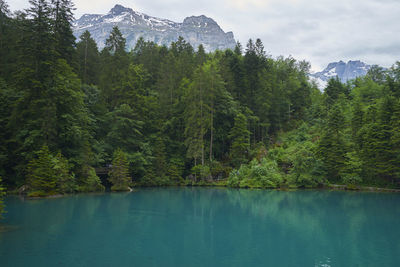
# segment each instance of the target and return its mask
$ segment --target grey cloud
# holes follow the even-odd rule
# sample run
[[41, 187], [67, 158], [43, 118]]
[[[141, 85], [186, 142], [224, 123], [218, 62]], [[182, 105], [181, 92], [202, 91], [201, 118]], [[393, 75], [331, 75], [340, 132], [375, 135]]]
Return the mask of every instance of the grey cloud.
[[[291, 55], [299, 59], [305, 59], [311, 62], [315, 69], [321, 68], [332, 61], [358, 59], [365, 61], [370, 64], [380, 64], [388, 67], [400, 58], [400, 37], [398, 33], [400, 29], [400, 21], [398, 17], [400, 13], [400, 1], [395, 0], [279, 0], [153, 0], [118, 0], [119, 3], [150, 15], [169, 19], [180, 22], [187, 16], [204, 14], [216, 20], [225, 31], [233, 31], [236, 37], [244, 46], [249, 38], [261, 38], [264, 43], [266, 50], [274, 56], [283, 55]], [[78, 17], [84, 13], [107, 13], [116, 2], [108, 0], [97, 0], [96, 5], [86, 0], [75, 0]], [[8, 2], [13, 10], [20, 8], [22, 0], [13, 0]]]

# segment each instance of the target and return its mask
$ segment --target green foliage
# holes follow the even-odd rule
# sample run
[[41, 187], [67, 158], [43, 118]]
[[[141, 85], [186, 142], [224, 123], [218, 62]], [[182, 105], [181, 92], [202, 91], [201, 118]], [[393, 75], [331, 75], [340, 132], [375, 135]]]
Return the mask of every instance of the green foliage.
[[58, 153], [53, 159], [53, 165], [54, 163], [53, 169], [54, 169], [56, 173], [58, 178], [56, 182], [56, 185], [58, 192], [63, 193], [72, 193], [76, 192], [78, 188], [77, 187], [74, 174], [69, 172], [69, 165], [67, 159], [63, 157], [61, 153]]
[[345, 87], [340, 81], [338, 77], [334, 78], [331, 78], [329, 81], [324, 93], [325, 97], [325, 103], [328, 109], [329, 108], [336, 103], [335, 102], [342, 96], [340, 95], [347, 95], [349, 91]]
[[80, 177], [78, 180], [78, 191], [81, 192], [101, 192], [105, 190], [105, 188], [101, 183], [100, 179], [96, 174], [96, 172], [94, 168], [88, 165], [83, 165], [81, 168], [80, 173]]
[[356, 153], [357, 152], [349, 152], [347, 153], [346, 154], [346, 161], [345, 166], [341, 173], [342, 178], [344, 183], [347, 185], [354, 185], [359, 184], [363, 181], [361, 176], [363, 163], [362, 162]]
[[167, 173], [166, 171], [167, 176], [171, 182], [176, 184], [180, 184], [183, 182], [182, 173], [183, 175], [184, 163], [181, 159], [176, 158], [172, 158], [169, 163]]
[[343, 138], [343, 133], [342, 129], [344, 126], [344, 122], [345, 120], [341, 110], [341, 107], [337, 104], [335, 104], [328, 113], [328, 117], [320, 140], [318, 150], [318, 154], [325, 166], [329, 181], [340, 181], [340, 172], [344, 165], [345, 161], [345, 157], [346, 149], [345, 144]]
[[6, 167], [8, 159], [8, 146], [6, 141], [8, 140], [9, 128], [7, 127], [9, 122], [9, 117], [11, 113], [11, 106], [13, 102], [12, 99], [13, 90], [10, 89], [2, 78], [0, 78], [0, 140], [4, 140], [0, 144], [0, 176], [5, 175], [6, 171]]
[[229, 136], [232, 140], [232, 143], [230, 151], [230, 155], [232, 164], [237, 167], [241, 165], [239, 164], [245, 163], [249, 153], [250, 147], [250, 131], [248, 131], [247, 119], [242, 113], [238, 113], [235, 118], [234, 125], [230, 132]]
[[129, 191], [132, 180], [132, 179], [129, 175], [129, 164], [128, 162], [126, 153], [121, 150], [122, 149], [117, 149], [114, 153], [113, 158], [111, 170], [110, 170], [108, 179], [112, 184], [111, 190], [116, 191]]
[[29, 162], [27, 170], [27, 180], [29, 188], [29, 196], [44, 196], [59, 193], [63, 194], [76, 192], [77, 188], [74, 174], [70, 172], [70, 168], [67, 159], [65, 158], [59, 152], [55, 157], [51, 154], [47, 146], [43, 146], [40, 151], [36, 152], [37, 156]]
[[205, 162], [205, 135], [210, 134], [209, 151], [210, 155], [209, 158], [212, 162], [213, 154], [214, 123], [215, 105], [216, 96], [222, 94], [224, 89], [224, 84], [219, 72], [216, 60], [210, 60], [200, 67], [195, 71], [193, 81], [188, 90], [186, 97], [186, 106], [185, 113], [186, 117], [185, 122], [185, 144], [187, 147], [187, 157], [197, 160], [200, 159], [203, 166]]
[[274, 187], [304, 187], [302, 188], [316, 187], [325, 182], [325, 172], [323, 164], [316, 153], [318, 147], [316, 143], [312, 141], [314, 134], [314, 128], [310, 128], [308, 124], [302, 124], [299, 128], [281, 136], [282, 139], [277, 140], [277, 145], [271, 148], [267, 151], [264, 146], [259, 145], [253, 155], [255, 159], [248, 165], [242, 164], [240, 168], [232, 171], [228, 181], [228, 186], [239, 187], [258, 187], [263, 188]]
[[[309, 63], [282, 57], [274, 59], [265, 53], [264, 46], [260, 39], [248, 41], [244, 54], [239, 42], [233, 51], [229, 50], [206, 53], [202, 45], [196, 50], [182, 37], [168, 47], [139, 39], [131, 52], [126, 52], [126, 41], [117, 27], [113, 28], [101, 53], [89, 32], [84, 32], [76, 46], [71, 27], [73, 5], [70, 0], [32, 0], [30, 8], [13, 16], [3, 2], [0, 13], [0, 140], [0, 173], [7, 187], [15, 188], [27, 184], [31, 186], [30, 194], [37, 196], [78, 191], [103, 191], [104, 187], [94, 168], [103, 169], [110, 165], [123, 166], [123, 174], [112, 173], [113, 189], [126, 189], [129, 185], [127, 177], [133, 177], [136, 184], [150, 186], [186, 184], [185, 178], [200, 180], [203, 185], [229, 176], [228, 184], [237, 187], [313, 187], [329, 182], [345, 183], [355, 186], [361, 183], [388, 186], [398, 186], [400, 179], [400, 63], [396, 63], [388, 72], [374, 65], [366, 77], [358, 78], [344, 85], [337, 79], [331, 79], [323, 94], [308, 79]], [[124, 150], [123, 155], [114, 151], [118, 147]], [[114, 179], [123, 176], [124, 183]], [[114, 165], [117, 155], [120, 162]]]
[[130, 105], [126, 104], [122, 104], [113, 111], [108, 114], [107, 120], [111, 126], [111, 128], [107, 135], [106, 141], [110, 146], [108, 149], [110, 153], [113, 147], [123, 147], [129, 151], [137, 151], [141, 144], [140, 140], [142, 135], [141, 131], [143, 123], [138, 115], [135, 111]]
[[161, 183], [165, 180], [163, 179], [158, 179], [160, 178], [155, 175], [153, 168], [148, 168], [144, 176], [140, 179], [139, 184], [140, 186], [151, 187], [158, 186], [162, 186], [166, 184]]
[[57, 173], [54, 167], [54, 163], [53, 158], [47, 146], [43, 146], [37, 153], [37, 158], [32, 159], [28, 164], [27, 177], [28, 184], [31, 192], [42, 192], [45, 194], [55, 194], [56, 190], [57, 182]]
[[74, 19], [73, 15], [74, 5], [71, 0], [52, 0], [51, 3], [52, 14], [54, 18], [53, 25], [53, 29], [55, 49], [58, 57], [63, 59], [67, 61], [69, 65], [73, 65], [73, 59], [75, 51], [74, 47], [75, 45], [75, 37], [72, 30], [71, 26]]
[[77, 63], [78, 61], [77, 68], [77, 73], [82, 82], [88, 84], [97, 84], [99, 75], [99, 68], [98, 66], [100, 62], [99, 53], [98, 48], [96, 43], [87, 30], [80, 36], [80, 40], [77, 44], [76, 49]]
[[252, 161], [247, 165], [243, 165], [238, 169], [234, 169], [231, 173], [228, 180], [228, 186], [234, 187], [247, 188], [276, 188], [283, 184], [284, 180], [283, 174], [280, 171], [276, 162], [276, 161], [263, 158], [260, 164], [256, 159]]
[[114, 26], [109, 36], [106, 41], [105, 46], [106, 49], [113, 54], [121, 54], [125, 53], [126, 40], [127, 39], [123, 38], [122, 34], [117, 26]]
[[290, 173], [289, 178], [289, 183], [302, 187], [315, 187], [322, 183], [324, 180], [323, 174], [325, 173], [321, 169], [321, 164], [315, 153], [316, 149], [316, 145], [310, 141], [306, 141], [297, 144], [289, 148], [287, 152], [291, 165]]
[[209, 166], [207, 165], [197, 165], [193, 167], [192, 170], [191, 169], [193, 176], [194, 174], [196, 178], [198, 177], [199, 179], [203, 181], [206, 180], [212, 180], [211, 171]]

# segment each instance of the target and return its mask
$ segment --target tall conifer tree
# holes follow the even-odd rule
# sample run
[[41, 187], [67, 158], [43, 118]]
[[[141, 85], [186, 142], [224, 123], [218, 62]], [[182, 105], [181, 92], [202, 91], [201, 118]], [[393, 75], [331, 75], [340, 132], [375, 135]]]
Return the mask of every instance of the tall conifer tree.
[[69, 65], [72, 65], [73, 56], [75, 44], [75, 37], [72, 30], [71, 24], [74, 19], [73, 14], [74, 6], [71, 0], [51, 0], [52, 2], [53, 27], [54, 30], [55, 48], [59, 58], [65, 59]]
[[83, 83], [88, 84], [98, 84], [98, 78], [99, 74], [98, 73], [100, 69], [98, 65], [99, 65], [99, 53], [98, 48], [96, 43], [88, 31], [86, 31], [80, 36], [80, 40], [77, 44], [77, 62], [78, 74]]
[[229, 136], [232, 140], [231, 148], [230, 151], [230, 155], [232, 164], [236, 167], [240, 167], [240, 164], [245, 163], [248, 156], [249, 156], [250, 144], [250, 131], [248, 130], [247, 119], [245, 115], [241, 113], [238, 113], [235, 118], [233, 127], [230, 132]]
[[129, 166], [126, 153], [124, 153], [121, 149], [117, 149], [114, 153], [112, 164], [112, 167], [109, 173], [109, 180], [112, 184], [111, 190], [115, 191], [130, 191], [129, 187], [132, 180], [130, 176], [129, 175]]

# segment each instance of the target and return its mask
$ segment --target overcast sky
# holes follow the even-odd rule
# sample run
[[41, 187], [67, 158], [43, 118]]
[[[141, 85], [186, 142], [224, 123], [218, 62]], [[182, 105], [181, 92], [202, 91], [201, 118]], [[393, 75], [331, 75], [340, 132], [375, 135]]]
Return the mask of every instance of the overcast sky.
[[[310, 62], [313, 70], [323, 69], [328, 63], [336, 61], [361, 60], [369, 64], [378, 64], [388, 67], [400, 60], [400, 0], [232, 0], [89, 0], [75, 0], [75, 14], [77, 18], [86, 13], [92, 13], [105, 14], [117, 3], [152, 16], [170, 19], [180, 23], [187, 16], [204, 14], [215, 19], [224, 31], [232, 31], [237, 38], [244, 46], [249, 38], [259, 38], [263, 41], [266, 51], [273, 56], [282, 55], [286, 56], [291, 55], [295, 58], [300, 60], [304, 59]], [[12, 11], [23, 9], [29, 7], [28, 0], [6, 0]]]

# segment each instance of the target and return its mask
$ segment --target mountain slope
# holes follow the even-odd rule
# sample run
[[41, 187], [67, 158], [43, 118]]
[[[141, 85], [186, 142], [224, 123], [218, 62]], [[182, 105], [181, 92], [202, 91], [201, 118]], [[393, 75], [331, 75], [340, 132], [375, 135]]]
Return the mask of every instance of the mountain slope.
[[114, 26], [118, 26], [123, 35], [127, 40], [127, 48], [130, 49], [134, 47], [138, 39], [142, 37], [147, 41], [152, 41], [159, 45], [165, 45], [169, 46], [171, 42], [177, 41], [180, 35], [195, 48], [202, 44], [207, 52], [219, 49], [222, 50], [229, 48], [233, 49], [236, 43], [232, 32], [225, 33], [214, 20], [205, 16], [193, 16], [185, 18], [183, 23], [178, 23], [165, 19], [153, 17], [147, 15], [119, 5], [115, 5], [108, 14], [104, 15], [96, 14], [85, 14], [73, 23], [74, 35], [78, 38], [84, 31], [88, 30], [98, 45], [101, 50], [104, 46], [105, 41]]
[[334, 78], [337, 76], [341, 82], [345, 83], [349, 80], [354, 79], [358, 77], [366, 75], [368, 71], [372, 66], [358, 60], [356, 61], [349, 61], [346, 63], [342, 61], [330, 63], [323, 71], [312, 74], [310, 74], [311, 78], [315, 79], [321, 88], [325, 88], [326, 85], [329, 79]]

